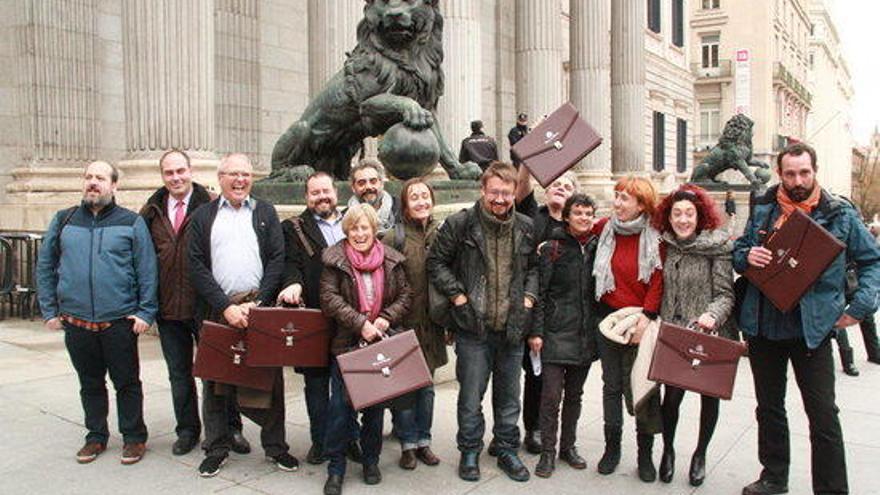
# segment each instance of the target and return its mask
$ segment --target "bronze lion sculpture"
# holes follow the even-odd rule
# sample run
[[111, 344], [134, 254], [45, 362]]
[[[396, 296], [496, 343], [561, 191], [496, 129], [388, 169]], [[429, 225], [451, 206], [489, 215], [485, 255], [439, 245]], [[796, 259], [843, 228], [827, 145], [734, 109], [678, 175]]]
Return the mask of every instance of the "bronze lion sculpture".
[[[742, 173], [754, 189], [761, 189], [770, 179], [769, 167], [767, 163], [753, 159], [752, 152], [753, 121], [745, 115], [737, 114], [728, 121], [716, 146], [714, 146], [700, 164], [695, 167], [690, 182], [713, 182], [722, 184], [726, 182], [717, 179], [718, 175], [729, 169], [734, 169]], [[757, 167], [754, 172], [751, 167]]]
[[440, 163], [452, 179], [477, 178], [480, 170], [473, 164], [460, 164], [443, 139], [434, 114], [444, 87], [444, 74], [441, 66], [444, 56], [442, 44], [443, 19], [437, 4], [439, 0], [412, 0], [404, 1], [366, 0], [364, 15], [357, 28], [357, 45], [347, 58], [341, 71], [334, 75], [319, 94], [310, 102], [300, 119], [289, 127], [277, 141], [272, 154], [273, 178], [283, 175], [292, 167], [307, 165], [341, 179], [348, 179], [351, 159], [361, 149], [364, 138], [383, 134], [392, 125], [400, 123], [416, 131], [426, 130], [433, 134], [440, 146]]

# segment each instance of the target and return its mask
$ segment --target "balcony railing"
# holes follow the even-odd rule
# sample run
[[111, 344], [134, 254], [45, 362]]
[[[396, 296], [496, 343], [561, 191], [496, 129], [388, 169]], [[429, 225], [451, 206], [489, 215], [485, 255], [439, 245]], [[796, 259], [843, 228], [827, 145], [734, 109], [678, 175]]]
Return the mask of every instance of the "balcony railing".
[[809, 106], [811, 105], [812, 97], [811, 93], [806, 88], [782, 63], [776, 62], [774, 65], [773, 77], [774, 83], [778, 83], [786, 86], [796, 94]]
[[692, 73], [698, 80], [705, 79], [726, 78], [732, 75], [731, 65], [732, 67], [731, 60], [719, 60], [718, 67], [704, 67], [701, 62], [696, 62], [691, 64], [691, 69]]

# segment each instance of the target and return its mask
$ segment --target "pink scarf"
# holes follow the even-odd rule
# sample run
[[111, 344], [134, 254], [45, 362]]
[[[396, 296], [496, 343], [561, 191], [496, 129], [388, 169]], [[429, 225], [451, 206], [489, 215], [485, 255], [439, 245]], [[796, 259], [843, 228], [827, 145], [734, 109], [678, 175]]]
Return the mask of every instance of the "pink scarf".
[[[374, 321], [378, 316], [382, 307], [384, 288], [384, 244], [375, 240], [369, 252], [363, 253], [354, 249], [348, 241], [344, 245], [346, 256], [356, 273], [354, 277], [357, 288], [360, 312], [369, 315], [369, 321]], [[364, 284], [363, 275], [372, 274], [373, 290], [373, 301], [371, 306], [367, 301], [366, 289]]]

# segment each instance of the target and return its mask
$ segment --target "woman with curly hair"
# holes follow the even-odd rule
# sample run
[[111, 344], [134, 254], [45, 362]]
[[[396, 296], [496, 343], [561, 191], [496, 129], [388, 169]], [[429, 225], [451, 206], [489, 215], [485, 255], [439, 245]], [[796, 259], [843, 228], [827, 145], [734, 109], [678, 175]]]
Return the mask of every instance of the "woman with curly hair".
[[[661, 201], [652, 222], [661, 234], [665, 256], [663, 275], [664, 280], [661, 316], [664, 321], [682, 326], [695, 323], [701, 331], [716, 332], [725, 338], [736, 339], [735, 329], [729, 320], [734, 302], [733, 288], [732, 245], [728, 233], [718, 228], [721, 224], [714, 200], [701, 187], [685, 184]], [[675, 458], [674, 439], [679, 416], [679, 410], [685, 390], [665, 384], [661, 409], [662, 413], [664, 449], [661, 459], [659, 474], [661, 481], [668, 483], [673, 479]], [[718, 419], [719, 399], [702, 394], [699, 435], [698, 442], [690, 464], [689, 479], [691, 486], [700, 486], [704, 481], [706, 451]]]

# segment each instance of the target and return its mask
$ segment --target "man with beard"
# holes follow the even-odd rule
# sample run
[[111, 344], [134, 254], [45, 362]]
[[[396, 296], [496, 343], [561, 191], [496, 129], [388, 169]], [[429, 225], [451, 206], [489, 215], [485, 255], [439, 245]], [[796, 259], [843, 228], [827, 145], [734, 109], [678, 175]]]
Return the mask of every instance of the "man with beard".
[[520, 411], [520, 375], [524, 333], [532, 316], [532, 309], [537, 299], [537, 279], [536, 254], [531, 219], [514, 211], [514, 199], [518, 173], [512, 165], [495, 161], [481, 177], [481, 198], [473, 207], [450, 216], [439, 229], [426, 261], [428, 275], [438, 291], [452, 303], [449, 313], [455, 335], [457, 359], [456, 376], [460, 386], [457, 407], [458, 428], [457, 441], [460, 452], [459, 477], [467, 481], [479, 481], [479, 456], [482, 449], [485, 425], [481, 404], [491, 376], [493, 383], [492, 405], [494, 414], [493, 439], [499, 467], [514, 481], [527, 481], [530, 474], [517, 455], [520, 440], [518, 422]]
[[[508, 134], [508, 138], [511, 148], [520, 140], [528, 134], [530, 130], [528, 126], [528, 115], [525, 113], [520, 113], [517, 117], [516, 125], [511, 128]], [[520, 167], [521, 163], [514, 155], [511, 150], [510, 154], [513, 164], [518, 168]]]
[[[755, 287], [748, 283], [738, 318], [739, 326], [747, 337], [757, 403], [758, 453], [763, 469], [759, 479], [742, 490], [743, 495], [787, 494], [790, 459], [789, 431], [785, 407], [786, 377], [789, 360], [791, 362], [809, 421], [812, 465], [812, 486], [815, 494], [848, 493], [848, 487], [843, 439], [835, 398], [833, 361], [830, 338], [835, 331], [855, 324], [876, 311], [880, 284], [880, 250], [851, 205], [822, 189], [816, 181], [817, 164], [815, 151], [803, 142], [787, 146], [777, 157], [777, 170], [781, 183], [756, 198], [743, 235], [736, 241], [734, 249], [734, 268], [742, 274], [749, 266], [764, 268], [774, 261], [774, 254], [761, 245], [766, 238], [782, 226], [796, 209], [808, 214], [820, 225], [846, 245], [846, 252], [837, 257], [791, 311], [782, 313]], [[846, 260], [856, 263], [858, 273], [858, 288], [847, 305], [844, 301]]]
[[[189, 260], [191, 282], [196, 294], [195, 307], [196, 321], [212, 320], [243, 329], [247, 327], [250, 308], [260, 304], [272, 304], [276, 299], [284, 268], [284, 243], [280, 223], [273, 204], [251, 197], [253, 166], [246, 155], [234, 153], [223, 158], [218, 169], [218, 180], [221, 190], [221, 196], [200, 207], [191, 217], [189, 236]], [[198, 469], [200, 477], [216, 476], [225, 462], [232, 445], [233, 430], [229, 426], [230, 402], [235, 402], [243, 414], [261, 427], [261, 442], [267, 459], [284, 471], [296, 471], [299, 461], [290, 454], [286, 439], [283, 373], [277, 368], [272, 390], [268, 392], [242, 387], [233, 387], [207, 380], [203, 384], [204, 458]]]
[[[201, 185], [193, 182], [190, 158], [183, 150], [171, 149], [159, 158], [159, 168], [164, 185], [149, 198], [140, 213], [145, 220], [154, 243], [159, 265], [159, 313], [157, 321], [161, 346], [168, 370], [176, 422], [177, 439], [172, 446], [173, 455], [184, 455], [192, 450], [198, 442], [201, 433], [196, 386], [192, 374], [194, 344], [198, 337], [193, 311], [194, 297], [188, 270], [188, 233], [191, 214], [200, 206], [216, 197]], [[250, 452], [250, 445], [242, 434], [241, 417], [234, 403], [230, 402], [229, 420], [232, 433], [232, 451], [244, 454]]]
[[474, 162], [483, 170], [485, 170], [491, 162], [498, 160], [498, 152], [496, 142], [491, 136], [487, 136], [483, 131], [483, 122], [479, 120], [475, 120], [470, 123], [472, 134], [461, 141], [459, 157], [459, 163]]
[[[317, 172], [308, 177], [306, 184], [306, 197], [307, 209], [297, 217], [290, 218], [282, 222], [285, 244], [285, 266], [283, 288], [277, 299], [279, 303], [303, 305], [309, 308], [320, 309], [320, 278], [323, 267], [321, 257], [324, 249], [345, 238], [341, 225], [344, 212], [337, 209], [337, 193], [332, 177], [324, 172]], [[304, 390], [310, 425], [311, 446], [305, 460], [311, 464], [320, 464], [324, 462], [323, 446], [330, 390], [328, 367], [307, 367], [295, 369], [304, 375]], [[353, 441], [349, 446], [348, 455], [355, 462], [360, 462], [360, 451], [357, 442]], [[356, 424], [352, 428], [357, 431]]]
[[[544, 198], [545, 204], [540, 206], [537, 202], [529, 171], [525, 166], [518, 169], [518, 183], [516, 191], [516, 211], [531, 218], [533, 222], [533, 229], [536, 247], [548, 239], [555, 228], [564, 229], [566, 225], [562, 217], [562, 211], [566, 201], [577, 191], [577, 181], [573, 172], [569, 171], [556, 179], [545, 189]], [[524, 353], [522, 364], [525, 375], [523, 395], [522, 415], [525, 432], [523, 445], [530, 454], [540, 454], [542, 449], [541, 444], [541, 433], [539, 429], [539, 418], [542, 387], [542, 377], [535, 375], [528, 349]], [[494, 454], [494, 448], [490, 444], [489, 452]]]
[[383, 233], [392, 228], [401, 220], [401, 210], [399, 198], [392, 196], [384, 190], [385, 174], [384, 168], [378, 160], [366, 158], [362, 160], [352, 169], [350, 174], [351, 186], [353, 194], [348, 203], [349, 207], [357, 204], [364, 203], [370, 204], [377, 212], [380, 220], [379, 232]]
[[38, 297], [46, 327], [52, 330], [64, 330], [65, 344], [80, 382], [80, 393], [87, 431], [85, 444], [75, 455], [80, 464], [90, 463], [106, 449], [109, 436], [107, 420], [108, 404], [105, 376], [108, 372], [115, 388], [120, 431], [123, 437], [122, 464], [134, 464], [144, 456], [147, 431], [143, 418], [143, 391], [139, 376], [138, 337], [151, 326], [157, 311], [156, 289], [157, 281], [155, 252], [145, 222], [134, 212], [116, 205], [114, 197], [117, 188], [118, 170], [102, 160], [89, 164], [84, 173], [83, 199], [80, 206], [58, 211], [44, 236], [37, 264]]

